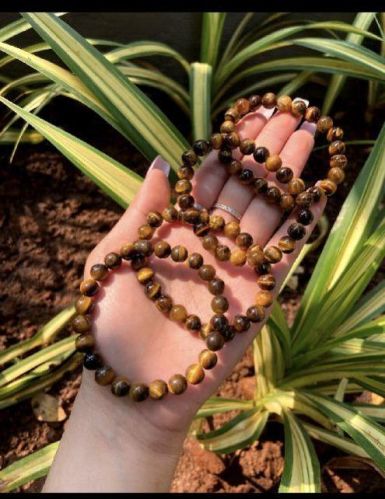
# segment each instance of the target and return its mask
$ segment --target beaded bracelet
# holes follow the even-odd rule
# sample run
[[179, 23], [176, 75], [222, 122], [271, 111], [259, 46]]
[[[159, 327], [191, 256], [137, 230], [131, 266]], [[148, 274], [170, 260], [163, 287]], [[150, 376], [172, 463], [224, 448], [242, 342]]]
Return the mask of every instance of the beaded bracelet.
[[[133, 401], [142, 401], [149, 397], [155, 400], [161, 399], [168, 393], [179, 395], [187, 389], [188, 383], [197, 384], [204, 380], [206, 370], [214, 368], [217, 362], [217, 351], [238, 334], [248, 330], [251, 324], [263, 321], [266, 314], [265, 310], [273, 304], [273, 292], [276, 282], [271, 268], [282, 259], [283, 253], [294, 252], [296, 242], [306, 236], [306, 227], [314, 220], [311, 205], [318, 202], [324, 195], [331, 196], [344, 178], [344, 169], [347, 164], [342, 128], [334, 127], [330, 116], [320, 116], [319, 108], [309, 107], [301, 100], [293, 100], [288, 96], [277, 97], [269, 92], [262, 97], [254, 95], [247, 99], [241, 98], [227, 111], [219, 133], [213, 134], [210, 140], [196, 140], [191, 149], [182, 154], [182, 166], [177, 170], [178, 179], [174, 187], [179, 210], [172, 204], [162, 212], [152, 211], [147, 215], [147, 223], [138, 228], [138, 240], [123, 245], [118, 253], [113, 252], [106, 255], [103, 263], [92, 265], [89, 277], [80, 284], [81, 295], [75, 304], [77, 314], [72, 322], [73, 329], [81, 335], [76, 339], [76, 349], [84, 354], [84, 367], [95, 371], [95, 381], [102, 386], [110, 385], [112, 393], [117, 396], [129, 395]], [[123, 260], [130, 262], [139, 282], [144, 286], [144, 293], [154, 304], [159, 311], [167, 315], [169, 319], [184, 325], [191, 333], [198, 334], [207, 346], [200, 354], [198, 362], [187, 367], [185, 375], [175, 374], [167, 382], [158, 379], [149, 384], [131, 382], [125, 377], [116, 375], [112, 367], [104, 365], [101, 356], [95, 350], [95, 340], [91, 333], [92, 325], [91, 316], [97, 294], [104, 279], [113, 271], [121, 266]], [[207, 155], [213, 149], [218, 150], [218, 159], [226, 168], [228, 173], [237, 177], [242, 184], [251, 186], [256, 195], [263, 196], [266, 201], [280, 206], [286, 215], [298, 206], [296, 221], [288, 227], [287, 235], [282, 237], [275, 246], [264, 248], [254, 242], [251, 235], [241, 231], [240, 223], [233, 221], [226, 223], [222, 216], [210, 214], [206, 209], [196, 207], [191, 183], [199, 157]], [[269, 109], [275, 107], [281, 112], [290, 112], [295, 116], [316, 124], [317, 134], [325, 134], [329, 142], [330, 166], [327, 178], [306, 189], [305, 184], [301, 178], [294, 178], [291, 168], [282, 165], [282, 159], [277, 155], [271, 155], [265, 146], [255, 147], [254, 141], [247, 139], [240, 140], [236, 130], [236, 123], [249, 113], [255, 111], [260, 104]], [[164, 240], [153, 241], [157, 230], [164, 223], [192, 225], [194, 233], [202, 240], [202, 246], [220, 261], [227, 261], [238, 267], [247, 264], [253, 268], [258, 276], [256, 282], [259, 288], [253, 304], [248, 307], [245, 314], [238, 314], [230, 319], [224, 315], [230, 306], [224, 294], [225, 282], [217, 276], [214, 266], [205, 263], [201, 253], [189, 253], [183, 245], [172, 247]], [[213, 296], [211, 306], [214, 314], [206, 324], [197, 315], [189, 314], [183, 305], [175, 304], [170, 296], [164, 294], [149, 260], [152, 256], [162, 259], [170, 257], [175, 262], [184, 263], [196, 271], [201, 279], [207, 283], [209, 291]], [[243, 168], [240, 161], [233, 158], [232, 151], [238, 148], [243, 155], [252, 155], [258, 164], [264, 164], [267, 173], [274, 172], [278, 183], [287, 184], [287, 192], [280, 191], [276, 186], [270, 186], [264, 177], [255, 177], [251, 169]], [[234, 249], [220, 243], [216, 234], [225, 236], [235, 243]]]

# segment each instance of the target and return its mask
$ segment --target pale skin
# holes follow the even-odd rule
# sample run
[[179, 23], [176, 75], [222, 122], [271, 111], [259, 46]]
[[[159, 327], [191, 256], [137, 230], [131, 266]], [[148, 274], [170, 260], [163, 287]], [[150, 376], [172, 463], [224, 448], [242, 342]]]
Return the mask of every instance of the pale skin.
[[[81, 386], [56, 457], [45, 484], [44, 492], [157, 492], [168, 491], [187, 431], [197, 410], [231, 372], [263, 324], [252, 324], [248, 332], [239, 334], [218, 353], [218, 364], [213, 370], [207, 371], [203, 383], [188, 388], [181, 396], [169, 395], [161, 401], [148, 400], [138, 403], [113, 396], [108, 388], [97, 385], [92, 372], [84, 370]], [[205, 346], [202, 339], [165, 317], [145, 295], [128, 263], [108, 277], [100, 293], [94, 317], [94, 330], [97, 344], [106, 363], [131, 380], [148, 383], [155, 379], [167, 380], [175, 373], [185, 374], [186, 368], [197, 361], [199, 353]], [[254, 196], [250, 188], [243, 186], [234, 178], [228, 178], [224, 167], [219, 164], [213, 150], [193, 179], [193, 194], [197, 202], [208, 209], [217, 201], [232, 207], [242, 214], [241, 228], [252, 235], [255, 242], [265, 246], [275, 244], [295, 219], [295, 213], [279, 228], [280, 210]], [[283, 164], [292, 168], [295, 176], [300, 176], [313, 147], [314, 125], [307, 124], [297, 129], [300, 121], [289, 114], [275, 113], [262, 107], [239, 122], [238, 129], [241, 138], [253, 138], [257, 144], [267, 147], [272, 154], [280, 154]], [[107, 252], [118, 251], [122, 244], [137, 239], [137, 228], [145, 222], [147, 213], [152, 210], [162, 211], [169, 203], [168, 166], [160, 157], [153, 162], [139, 193], [116, 225], [88, 256], [84, 275], [89, 277], [89, 269], [95, 263], [102, 263]], [[255, 273], [248, 267], [234, 268], [228, 263], [222, 264], [201, 247], [201, 243], [190, 228], [164, 225], [156, 235], [165, 239], [172, 245], [183, 244], [190, 252], [201, 252], [206, 262], [213, 264], [226, 284], [224, 294], [231, 304], [227, 316], [244, 313], [253, 302], [257, 290]], [[211, 315], [210, 302], [212, 298], [206, 286], [186, 264], [154, 259], [153, 266], [164, 291], [177, 303], [184, 304], [190, 314], [196, 314], [206, 322]], [[298, 243], [295, 251], [273, 266], [278, 290], [300, 250], [313, 229], [325, 206], [325, 198], [312, 207], [314, 221], [308, 228], [306, 237]], [[259, 176], [265, 176], [265, 171], [248, 156], [241, 160]], [[235, 219], [229, 214], [217, 208], [213, 211], [229, 221]], [[274, 182], [274, 175], [268, 174], [268, 182]]]

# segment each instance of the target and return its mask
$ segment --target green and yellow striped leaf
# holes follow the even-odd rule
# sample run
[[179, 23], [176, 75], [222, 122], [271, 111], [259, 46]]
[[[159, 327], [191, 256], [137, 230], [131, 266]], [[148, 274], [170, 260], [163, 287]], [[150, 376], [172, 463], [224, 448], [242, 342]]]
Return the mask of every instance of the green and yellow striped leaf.
[[253, 409], [254, 405], [254, 401], [250, 400], [243, 400], [231, 399], [219, 397], [211, 397], [200, 408], [194, 418], [202, 418], [226, 412], [238, 410], [243, 411], [247, 411]]
[[190, 89], [191, 115], [194, 140], [201, 139], [209, 139], [211, 132], [211, 80], [212, 68], [209, 64], [196, 62], [191, 65], [190, 78]]
[[222, 12], [204, 12], [203, 16], [201, 42], [201, 62], [209, 65], [214, 68], [216, 65], [222, 37], [222, 32], [226, 14]]

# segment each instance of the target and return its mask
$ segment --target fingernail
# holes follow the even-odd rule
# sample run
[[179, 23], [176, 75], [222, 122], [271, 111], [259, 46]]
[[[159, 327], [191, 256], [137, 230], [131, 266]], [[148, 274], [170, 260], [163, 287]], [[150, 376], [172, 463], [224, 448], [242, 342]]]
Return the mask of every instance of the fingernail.
[[315, 135], [316, 129], [317, 128], [315, 123], [313, 123], [305, 121], [300, 127], [300, 129], [304, 130], [308, 132], [312, 135]]
[[310, 102], [309, 101], [309, 100], [299, 97], [297, 97], [293, 99], [293, 102], [298, 101], [303, 101], [306, 105], [308, 107]]
[[170, 166], [159, 154], [153, 161], [149, 168], [147, 172], [148, 173], [153, 170], [158, 170], [162, 171], [165, 175], [167, 177], [168, 177], [170, 170]]

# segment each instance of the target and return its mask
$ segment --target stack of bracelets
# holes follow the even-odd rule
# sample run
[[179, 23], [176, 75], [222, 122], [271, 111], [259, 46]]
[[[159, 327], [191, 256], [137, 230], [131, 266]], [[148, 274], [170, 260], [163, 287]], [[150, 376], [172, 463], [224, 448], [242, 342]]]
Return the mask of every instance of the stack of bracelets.
[[[334, 127], [331, 117], [321, 116], [318, 107], [308, 107], [304, 101], [297, 99], [293, 101], [289, 96], [276, 97], [274, 93], [267, 93], [262, 97], [257, 95], [240, 99], [227, 111], [219, 133], [213, 134], [210, 140], [196, 140], [191, 149], [182, 154], [182, 164], [177, 173], [179, 179], [175, 185], [178, 209], [172, 204], [161, 213], [154, 211], [148, 213], [146, 224], [139, 227], [137, 240], [123, 245], [118, 253], [113, 252], [106, 255], [103, 263], [94, 264], [90, 270], [91, 277], [84, 280], [80, 286], [81, 295], [75, 305], [77, 314], [71, 323], [76, 333], [80, 333], [76, 340], [77, 351], [84, 352], [84, 367], [95, 371], [95, 381], [101, 385], [110, 385], [112, 393], [117, 396], [129, 395], [133, 401], [142, 401], [149, 397], [155, 400], [161, 399], [169, 392], [177, 395], [183, 393], [189, 384], [201, 383], [205, 376], [205, 370], [212, 369], [217, 363], [217, 351], [238, 334], [248, 330], [251, 324], [263, 321], [265, 317], [265, 309], [273, 304], [273, 292], [276, 282], [271, 267], [282, 259], [282, 254], [293, 252], [297, 242], [306, 236], [306, 228], [314, 219], [311, 206], [323, 197], [332, 195], [345, 177], [344, 169], [347, 164], [342, 128]], [[190, 331], [199, 335], [207, 347], [201, 351], [198, 362], [187, 367], [185, 375], [175, 374], [166, 382], [159, 379], [147, 384], [130, 382], [127, 378], [117, 375], [112, 367], [104, 365], [101, 357], [95, 350], [95, 340], [91, 333], [91, 314], [96, 296], [102, 282], [110, 273], [121, 266], [123, 260], [129, 261], [145, 294], [152, 301], [158, 310]], [[287, 235], [281, 238], [277, 245], [264, 248], [254, 242], [250, 234], [242, 231], [238, 221], [226, 222], [222, 216], [210, 214], [208, 210], [198, 207], [191, 193], [194, 168], [199, 158], [209, 153], [213, 149], [218, 150], [218, 159], [226, 168], [228, 173], [237, 177], [242, 184], [250, 186], [257, 196], [262, 196], [267, 202], [278, 205], [285, 216], [297, 207], [296, 222], [288, 226]], [[308, 188], [302, 179], [294, 177], [291, 168], [283, 165], [279, 155], [271, 155], [266, 147], [256, 147], [254, 140], [240, 138], [236, 130], [237, 122], [249, 113], [254, 111], [261, 105], [269, 109], [276, 108], [281, 112], [289, 112], [296, 117], [315, 124], [317, 135], [325, 134], [329, 145], [330, 165], [327, 178]], [[179, 223], [192, 226], [194, 232], [201, 240], [202, 246], [220, 261], [229, 261], [236, 266], [249, 265], [256, 271], [258, 289], [254, 301], [243, 315], [236, 315], [230, 320], [224, 315], [230, 306], [224, 294], [224, 281], [217, 277], [215, 267], [205, 263], [201, 253], [188, 254], [188, 250], [182, 245], [171, 247], [166, 240], [152, 241], [157, 230], [163, 223]], [[204, 324], [198, 316], [189, 314], [183, 305], [173, 303], [172, 298], [164, 294], [149, 261], [151, 255], [162, 259], [170, 257], [175, 262], [186, 262], [189, 268], [196, 270], [200, 279], [206, 282], [212, 296], [211, 307], [214, 313], [209, 322]], [[274, 172], [278, 183], [287, 184], [287, 190], [283, 193], [277, 186], [270, 186], [265, 178], [255, 176], [252, 170], [242, 167], [242, 163], [233, 157], [232, 151], [238, 148], [243, 156], [253, 156], [257, 164], [264, 164], [267, 172]], [[222, 234], [236, 243], [233, 249], [219, 242], [216, 234]]]

